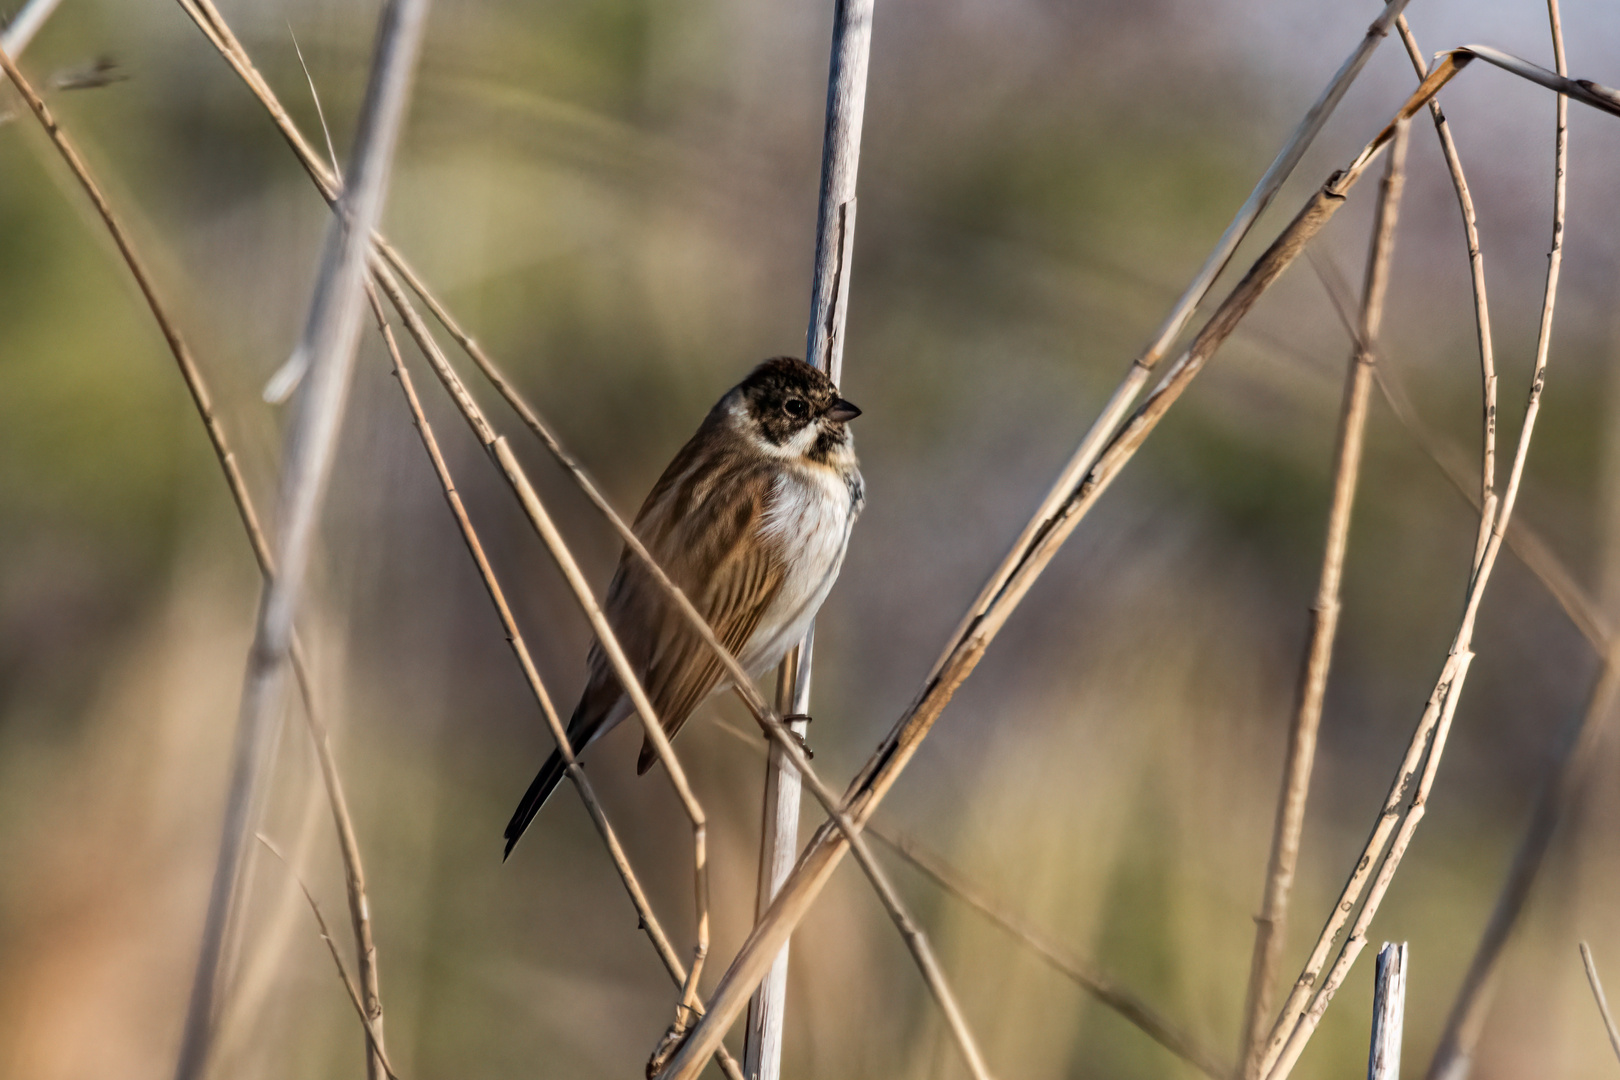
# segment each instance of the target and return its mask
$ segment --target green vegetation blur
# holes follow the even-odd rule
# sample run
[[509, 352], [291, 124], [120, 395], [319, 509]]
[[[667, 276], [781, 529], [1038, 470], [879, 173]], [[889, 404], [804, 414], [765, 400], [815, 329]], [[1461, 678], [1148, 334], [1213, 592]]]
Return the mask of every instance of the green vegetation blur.
[[[871, 500], [818, 629], [812, 744], [820, 774], [841, 788], [910, 700], [965, 607], [1288, 133], [1365, 29], [1377, 6], [1270, 1], [879, 0], [874, 36], [844, 376]], [[1235, 1049], [1295, 678], [1320, 558], [1335, 421], [1349, 343], [1316, 271], [1360, 284], [1375, 184], [1369, 182], [1246, 322], [1059, 556], [940, 722], [880, 814], [1230, 1059]], [[0, 1078], [163, 1077], [172, 1069], [212, 862], [259, 577], [212, 455], [162, 338], [89, 204], [9, 87], [0, 126]], [[715, 398], [763, 357], [804, 350], [831, 2], [566, 0], [544, 5], [444, 0], [435, 5], [385, 229], [628, 514]], [[369, 873], [390, 1058], [406, 1079], [637, 1076], [678, 1000], [573, 793], [560, 792], [504, 866], [501, 827], [551, 744], [445, 506], [375, 333], [366, 334], [303, 625]], [[261, 508], [273, 507], [282, 412], [258, 396], [297, 338], [327, 210], [258, 105], [176, 4], [67, 0], [22, 60], [129, 224], [204, 370]], [[1388, 409], [1375, 399], [1350, 548], [1341, 627], [1280, 984], [1291, 982], [1363, 840], [1455, 630], [1477, 518]], [[1542, 777], [1596, 677], [1596, 654], [1528, 570], [1506, 555], [1482, 614], [1476, 660], [1428, 814], [1371, 935], [1411, 943], [1406, 1071], [1426, 1063]], [[1572, 105], [1570, 228], [1551, 374], [1520, 511], [1605, 611], [1620, 617], [1619, 123]], [[1556, 843], [1503, 968], [1473, 1076], [1588, 1075], [1613, 1066], [1575, 951], [1580, 938], [1620, 981], [1620, 757], [1611, 738]], [[831, 1080], [928, 1080], [966, 1075], [901, 942], [851, 863], [794, 938], [784, 1075]], [[1121, 1080], [1198, 1074], [899, 862], [892, 872], [931, 935], [998, 1076]], [[1443, 97], [1478, 201], [1496, 324], [1503, 446], [1517, 437], [1550, 229], [1552, 98], [1495, 70], [1470, 70]], [[256, 861], [216, 1075], [321, 1079], [361, 1075], [363, 1036], [287, 865]], [[1426, 115], [1418, 117], [1381, 358], [1439, 440], [1478, 473], [1479, 383], [1466, 259], [1455, 200]], [[588, 631], [553, 565], [409, 343], [406, 354], [462, 493], [560, 709], [580, 691]], [[312, 82], [342, 159], [364, 85], [375, 3], [231, 1], [220, 6], [306, 134], [323, 147]], [[746, 713], [730, 698], [708, 704], [676, 744], [712, 821], [715, 940], [707, 991], [752, 924], [763, 755]], [[689, 832], [661, 770], [635, 778], [633, 731], [593, 746], [588, 768], [678, 950], [693, 940]], [[288, 711], [263, 828], [304, 876], [348, 948], [341, 870], [299, 710]], [[1398, 44], [1385, 44], [1215, 291], [1222, 295], [1311, 191], [1383, 124], [1414, 83]], [[614, 534], [483, 385], [476, 394], [521, 455], [598, 588], [618, 556]], [[1437, 1], [1410, 9], [1424, 49], [1482, 40], [1551, 66], [1541, 10]], [[1365, 1062], [1372, 951], [1367, 952], [1301, 1062], [1300, 1077], [1350, 1076]], [[1602, 0], [1566, 4], [1572, 72], [1620, 84], [1620, 15]], [[53, 91], [50, 77], [107, 56], [127, 80]]]

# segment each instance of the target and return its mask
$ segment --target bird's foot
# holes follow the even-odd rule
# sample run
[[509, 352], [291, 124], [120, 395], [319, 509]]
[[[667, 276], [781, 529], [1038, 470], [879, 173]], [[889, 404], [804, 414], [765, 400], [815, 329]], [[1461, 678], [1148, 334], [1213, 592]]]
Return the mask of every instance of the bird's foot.
[[814, 754], [807, 742], [807, 734], [794, 731], [790, 725], [799, 722], [810, 723], [812, 718], [809, 714], [801, 713], [784, 714], [781, 719], [789, 734], [797, 740], [807, 759], [813, 759]]

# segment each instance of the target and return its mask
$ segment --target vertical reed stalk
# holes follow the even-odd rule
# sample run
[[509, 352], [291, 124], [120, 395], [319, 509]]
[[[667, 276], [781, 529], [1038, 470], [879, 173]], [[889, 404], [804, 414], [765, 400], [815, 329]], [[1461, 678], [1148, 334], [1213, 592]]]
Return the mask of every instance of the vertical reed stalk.
[[1348, 363], [1336, 440], [1331, 497], [1319, 583], [1297, 684], [1286, 759], [1278, 801], [1261, 911], [1256, 920], [1241, 1061], [1247, 1080], [1258, 1080], [1260, 1055], [1271, 1010], [1275, 972], [1285, 940], [1288, 906], [1297, 864], [1319, 727], [1340, 610], [1340, 589], [1361, 460], [1376, 343], [1382, 319], [1404, 177], [1408, 124], [1402, 123], [1393, 141], [1383, 178], [1367, 260], [1357, 339]]
[[[758, 883], [756, 897], [756, 918], [763, 915], [792, 868], [798, 849], [798, 826], [802, 787], [798, 772], [787, 766], [782, 749], [772, 743], [767, 750]], [[747, 1080], [779, 1080], [782, 1049], [789, 946], [784, 945], [750, 1004], [745, 1033], [744, 1070]], [[783, 715], [790, 731], [801, 738], [807, 733], [809, 721], [807, 709], [810, 686], [809, 656], [813, 642], [813, 626], [804, 640], [787, 654], [778, 677], [776, 709]]]
[[372, 231], [379, 218], [427, 11], [427, 0], [391, 0], [380, 17], [376, 48], [349, 173], [353, 180], [329, 226], [321, 266], [302, 338], [295, 354], [309, 370], [285, 444], [277, 535], [278, 574], [266, 582], [246, 675], [221, 845], [176, 1073], [177, 1080], [194, 1080], [206, 1070], [218, 1005], [217, 983], [226, 927], [238, 902], [239, 874], [258, 804], [264, 766], [278, 726], [283, 681], [303, 579], [311, 557], [316, 526], [336, 447], [360, 325], [361, 288]]
[[[817, 217], [811, 304], [806, 340], [806, 361], [827, 373], [836, 386], [841, 382], [856, 213], [856, 186], [875, 0], [835, 0]], [[798, 849], [800, 786], [797, 773], [787, 767], [784, 752], [774, 748], [767, 760], [756, 915], [763, 915], [789, 872]], [[785, 942], [751, 1003], [746, 1027], [744, 1064], [749, 1080], [778, 1080], [780, 1074], [789, 948]], [[802, 741], [807, 736], [815, 627], [813, 623], [802, 640], [783, 660], [778, 671], [777, 709], [788, 716], [790, 732]]]
[[1368, 1080], [1400, 1080], [1400, 1065], [1404, 1019], [1404, 1002], [1407, 979], [1408, 946], [1404, 942], [1399, 944], [1385, 943], [1378, 954], [1375, 978], [1372, 1028], [1367, 1075]]

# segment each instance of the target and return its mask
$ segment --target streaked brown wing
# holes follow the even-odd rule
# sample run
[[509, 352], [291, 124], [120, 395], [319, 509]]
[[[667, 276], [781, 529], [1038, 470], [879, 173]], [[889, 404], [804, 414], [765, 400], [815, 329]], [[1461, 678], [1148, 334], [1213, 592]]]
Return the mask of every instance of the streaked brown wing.
[[[684, 589], [723, 643], [732, 653], [740, 653], [783, 584], [784, 569], [774, 551], [757, 542], [758, 527], [772, 479], [766, 469], [738, 467], [713, 480], [704, 498], [683, 501], [681, 518], [657, 533], [659, 556], [671, 578]], [[650, 664], [646, 664], [648, 693], [667, 733], [672, 739], [696, 708], [720, 683], [724, 668], [675, 607], [658, 596], [656, 604], [629, 604], [645, 611], [655, 608], [658, 630]], [[644, 571], [635, 573], [634, 592], [658, 588]], [[649, 742], [638, 760], [638, 772], [646, 772], [656, 755]]]

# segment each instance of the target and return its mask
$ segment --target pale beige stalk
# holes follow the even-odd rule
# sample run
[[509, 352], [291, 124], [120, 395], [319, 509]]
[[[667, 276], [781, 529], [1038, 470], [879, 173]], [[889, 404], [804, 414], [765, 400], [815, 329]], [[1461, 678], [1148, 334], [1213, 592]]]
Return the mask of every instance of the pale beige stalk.
[[1310, 611], [1310, 630], [1299, 674], [1284, 771], [1278, 801], [1261, 911], [1257, 916], [1241, 1059], [1246, 1077], [1256, 1080], [1271, 1008], [1274, 977], [1285, 940], [1288, 906], [1298, 858], [1319, 728], [1340, 611], [1340, 588], [1363, 449], [1376, 343], [1382, 319], [1404, 175], [1408, 128], [1404, 122], [1397, 129], [1384, 174], [1367, 260], [1357, 340], [1348, 362], [1335, 448], [1331, 499], [1316, 599]]
[[1399, 1080], [1404, 1024], [1404, 1010], [1409, 952], [1407, 942], [1385, 943], [1378, 954], [1374, 988], [1373, 1018], [1367, 1080]]
[[[1428, 103], [1437, 136], [1459, 204], [1469, 259], [1471, 286], [1475, 312], [1476, 336], [1480, 362], [1485, 420], [1482, 430], [1482, 461], [1479, 500], [1482, 509], [1474, 556], [1476, 565], [1482, 556], [1495, 506], [1497, 387], [1493, 342], [1484, 269], [1484, 262], [1473, 199], [1447, 119], [1437, 98]], [[1420, 81], [1428, 74], [1428, 64], [1403, 14], [1395, 25], [1413, 67]]]
[[1611, 1013], [1589, 945], [1584, 940], [1578, 945], [1586, 975], [1598, 1007], [1608, 1037], [1616, 1056], [1620, 1059], [1620, 1030]]
[[[1603, 650], [1604, 664], [1573, 737], [1565, 740], [1560, 757], [1542, 786], [1532, 817], [1455, 999], [1426, 1076], [1431, 1080], [1460, 1080], [1468, 1071], [1489, 1002], [1488, 990], [1507, 940], [1517, 924], [1572, 789], [1579, 784], [1598, 733], [1612, 711], [1620, 691], [1620, 652], [1611, 644]], [[1538, 368], [1543, 365], [1548, 344], [1562, 252], [1566, 203], [1567, 133], [1567, 97], [1561, 94], [1556, 98], [1555, 169], [1553, 223], [1546, 288], [1538, 335]], [[1568, 76], [1558, 0], [1548, 0], [1549, 24], [1558, 76]]]
[[9, 20], [0, 36], [0, 49], [15, 59], [24, 51], [33, 38], [59, 5], [61, 0], [31, 0]]
[[301, 336], [284, 370], [307, 371], [283, 447], [275, 548], [280, 572], [265, 581], [244, 681], [219, 850], [175, 1073], [177, 1080], [193, 1080], [206, 1072], [220, 1003], [220, 961], [240, 898], [241, 874], [271, 749], [279, 732], [285, 675], [305, 574], [313, 555], [316, 529], [336, 453], [337, 436], [345, 416], [351, 371], [360, 330], [362, 289], [372, 229], [380, 216], [426, 22], [428, 0], [388, 0], [382, 10], [351, 162], [350, 183], [327, 228], [320, 265]]
[[[874, 10], [873, 0], [838, 0], [834, 5], [810, 305], [806, 337], [805, 361], [825, 372], [835, 385], [841, 386], [856, 214], [856, 190]], [[779, 749], [767, 757], [762, 813], [759, 881], [756, 896], [756, 917], [763, 915], [790, 870], [798, 848], [801, 791], [799, 778]], [[751, 1001], [745, 1026], [745, 1066], [751, 1080], [780, 1080], [790, 946], [785, 942]], [[807, 746], [815, 634], [813, 622], [801, 640], [780, 662], [777, 680], [777, 710], [795, 717], [789, 731]], [[971, 1069], [978, 1053], [970, 1038], [964, 1045]], [[925, 977], [939, 969], [924, 962]], [[943, 1000], [955, 1005], [947, 990]]]

